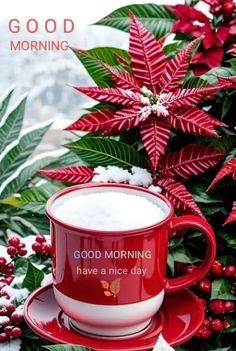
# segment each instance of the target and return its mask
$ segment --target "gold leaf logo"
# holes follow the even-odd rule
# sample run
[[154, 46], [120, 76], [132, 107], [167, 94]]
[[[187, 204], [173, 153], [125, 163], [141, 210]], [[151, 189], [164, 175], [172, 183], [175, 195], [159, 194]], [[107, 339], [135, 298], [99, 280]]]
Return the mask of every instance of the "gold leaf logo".
[[119, 277], [111, 282], [111, 284], [108, 282], [104, 280], [100, 281], [104, 290], [104, 295], [108, 297], [113, 296], [115, 298], [120, 291], [120, 283], [121, 279]]

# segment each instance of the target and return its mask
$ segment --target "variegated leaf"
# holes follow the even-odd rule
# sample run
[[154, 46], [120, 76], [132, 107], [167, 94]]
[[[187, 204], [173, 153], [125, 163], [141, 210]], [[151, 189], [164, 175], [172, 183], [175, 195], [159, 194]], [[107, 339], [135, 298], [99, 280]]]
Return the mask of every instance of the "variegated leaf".
[[214, 94], [224, 87], [226, 86], [224, 85], [220, 85], [218, 86], [214, 86], [198, 88], [182, 89], [175, 90], [175, 92], [171, 94], [170, 95], [168, 103], [169, 107], [169, 108], [174, 109], [183, 106], [194, 106], [199, 103], [204, 99], [206, 99], [213, 94]]
[[93, 112], [89, 114], [85, 117], [79, 119], [70, 126], [65, 129], [67, 130], [95, 131], [94, 132], [102, 131], [106, 134], [116, 133], [125, 130], [127, 130], [139, 124], [139, 120], [138, 116], [141, 108], [135, 106], [131, 109], [124, 109], [117, 111], [105, 110], [101, 110]]
[[223, 158], [224, 154], [218, 151], [212, 150], [205, 146], [199, 145], [189, 145], [176, 152], [170, 153], [162, 157], [159, 166], [161, 175], [167, 177], [175, 177], [184, 179], [188, 179], [189, 177], [198, 175], [204, 172], [210, 168], [214, 166]]
[[236, 222], [236, 200], [233, 204], [233, 207], [231, 212], [225, 222], [224, 225], [229, 224], [235, 222]]
[[213, 188], [220, 180], [227, 176], [231, 175], [234, 181], [235, 179], [236, 181], [236, 158], [232, 158], [230, 161], [226, 162], [217, 174], [213, 181], [210, 185], [208, 189], [208, 190]]
[[181, 86], [183, 80], [189, 68], [189, 66], [193, 51], [200, 42], [202, 38], [197, 38], [189, 44], [176, 55], [175, 55], [173, 59], [169, 60], [167, 64], [163, 73], [160, 78], [161, 87], [163, 90], [168, 89], [168, 90], [172, 90], [180, 86]]
[[172, 114], [171, 119], [171, 123], [174, 128], [181, 131], [186, 132], [197, 135], [211, 136], [215, 137], [219, 136], [215, 130], [216, 124], [216, 120], [211, 118], [209, 115], [202, 110], [195, 107], [182, 107], [175, 110]]
[[188, 191], [182, 183], [176, 181], [172, 178], [162, 178], [157, 180], [156, 184], [160, 186], [163, 190], [164, 195], [167, 197], [177, 210], [184, 213], [194, 213], [201, 216], [202, 217], [204, 217], [201, 211], [195, 202], [193, 197]]
[[105, 67], [111, 75], [112, 76], [112, 80], [114, 83], [116, 87], [124, 89], [132, 89], [132, 91], [139, 92], [140, 90], [138, 83], [133, 76], [126, 71], [120, 72], [118, 71], [114, 68], [110, 66], [106, 65], [104, 65]]
[[71, 167], [67, 167], [56, 169], [43, 169], [39, 172], [43, 175], [51, 179], [76, 184], [86, 183], [90, 181], [92, 179], [93, 175], [93, 170], [91, 167], [83, 166], [73, 166]]
[[110, 88], [88, 87], [75, 87], [75, 89], [92, 98], [98, 101], [103, 102], [107, 102], [126, 107], [128, 104], [128, 106], [132, 106], [140, 103], [140, 98], [139, 94], [134, 92], [125, 90], [120, 88]]
[[142, 140], [145, 147], [149, 156], [149, 157], [153, 171], [156, 171], [160, 157], [165, 153], [165, 149], [169, 138], [170, 132], [170, 126], [166, 120], [157, 119], [155, 115], [151, 115], [147, 120], [141, 123], [140, 127]]
[[138, 81], [142, 82], [142, 85], [147, 87], [155, 93], [157, 93], [159, 89], [159, 81], [160, 73], [164, 70], [166, 63], [166, 58], [162, 49], [163, 43], [163, 39], [158, 40], [144, 27], [142, 23], [138, 21], [134, 15], [131, 15], [130, 36], [130, 40], [129, 51], [131, 58], [131, 65], [133, 74]]

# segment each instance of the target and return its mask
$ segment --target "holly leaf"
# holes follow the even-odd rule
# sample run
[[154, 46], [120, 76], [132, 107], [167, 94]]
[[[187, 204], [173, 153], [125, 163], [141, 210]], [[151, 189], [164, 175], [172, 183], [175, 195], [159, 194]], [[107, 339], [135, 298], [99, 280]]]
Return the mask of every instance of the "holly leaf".
[[141, 21], [145, 26], [148, 29], [157, 37], [161, 37], [166, 34], [170, 32], [172, 26], [175, 21], [175, 15], [171, 12], [163, 5], [151, 4], [139, 4], [135, 5], [129, 5], [118, 9], [114, 11], [107, 16], [95, 23], [97, 25], [103, 25], [108, 26], [127, 32], [129, 31], [130, 20], [129, 17], [130, 12], [134, 13]]
[[70, 167], [65, 167], [57, 169], [43, 169], [39, 171], [42, 175], [54, 180], [62, 181], [63, 182], [67, 182], [75, 184], [87, 183], [88, 182], [92, 179], [93, 175], [93, 170], [91, 167], [83, 166], [74, 166]]
[[211, 300], [215, 299], [228, 300], [232, 300], [236, 301], [236, 296], [232, 294], [229, 292], [232, 286], [232, 282], [230, 280], [226, 279], [217, 279], [212, 282]]
[[228, 246], [229, 247], [236, 250], [236, 236], [234, 231], [224, 230], [220, 230], [219, 234], [218, 232], [218, 236], [219, 236], [225, 240]]
[[159, 165], [160, 171], [162, 176], [178, 178], [187, 179], [192, 176], [196, 176], [213, 167], [223, 158], [224, 154], [218, 151], [212, 150], [207, 147], [200, 145], [189, 145], [176, 152], [170, 153], [162, 157]]
[[132, 147], [124, 143], [113, 140], [103, 138], [95, 137], [84, 137], [79, 140], [75, 142], [65, 145], [69, 149], [76, 153], [87, 163], [94, 166], [103, 166], [114, 165], [120, 167], [128, 168], [137, 165], [135, 166], [145, 167], [145, 159]]
[[114, 296], [112, 295], [114, 294], [109, 291], [104, 291], [105, 296], [109, 297], [112, 296]]
[[22, 284], [22, 288], [26, 288], [31, 291], [32, 291], [39, 287], [44, 277], [44, 273], [36, 267], [29, 261], [28, 262], [28, 266], [25, 278], [24, 279]]
[[117, 295], [120, 291], [120, 283], [121, 279], [120, 278], [116, 278], [118, 279], [113, 280], [110, 285], [110, 291], [115, 295]]

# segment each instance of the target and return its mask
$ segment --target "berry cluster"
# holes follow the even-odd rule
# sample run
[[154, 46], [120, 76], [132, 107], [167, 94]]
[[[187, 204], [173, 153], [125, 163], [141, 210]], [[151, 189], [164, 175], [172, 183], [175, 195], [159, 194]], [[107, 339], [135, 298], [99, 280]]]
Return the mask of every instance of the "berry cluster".
[[[236, 304], [234, 301], [217, 299], [209, 301], [208, 299], [212, 289], [212, 283], [211, 279], [226, 277], [225, 278], [236, 279], [236, 267], [233, 265], [229, 265], [225, 266], [218, 260], [214, 260], [211, 270], [208, 277], [202, 279], [197, 283], [196, 288], [197, 292], [202, 296], [201, 301], [203, 304], [206, 313], [206, 317], [202, 325], [195, 336], [201, 339], [207, 339], [215, 332], [221, 332], [222, 330], [230, 328], [230, 322], [225, 315], [234, 312], [236, 308]], [[235, 289], [234, 283], [230, 291], [232, 294]]]
[[7, 262], [6, 258], [4, 257], [0, 257], [0, 288], [2, 284], [5, 284], [10, 285], [12, 281], [14, 278], [13, 272], [14, 264], [11, 262]]
[[[21, 327], [20, 329], [19, 324], [23, 322], [23, 316], [22, 309], [18, 310], [16, 310], [16, 308], [14, 304], [10, 301], [10, 297], [4, 289], [5, 286], [10, 285], [6, 283], [1, 281], [0, 284], [0, 295], [4, 300], [4, 304], [1, 304], [0, 311], [0, 343], [3, 343], [8, 341], [11, 339], [17, 338], [21, 336], [22, 332]], [[0, 257], [0, 261], [4, 261], [2, 257]]]
[[45, 256], [50, 255], [51, 255], [51, 244], [48, 242], [47, 241], [44, 235], [37, 235], [35, 241], [32, 245], [32, 250], [34, 250], [36, 254]]
[[19, 256], [25, 256], [27, 253], [27, 251], [25, 247], [26, 245], [20, 241], [21, 240], [17, 237], [13, 237], [9, 239], [7, 245], [7, 252], [11, 258], [15, 258]]

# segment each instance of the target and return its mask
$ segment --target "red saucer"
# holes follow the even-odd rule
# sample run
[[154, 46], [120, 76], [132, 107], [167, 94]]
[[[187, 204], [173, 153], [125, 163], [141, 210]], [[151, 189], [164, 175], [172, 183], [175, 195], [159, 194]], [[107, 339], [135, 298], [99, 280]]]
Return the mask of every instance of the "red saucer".
[[164, 338], [169, 344], [175, 347], [187, 341], [194, 335], [204, 319], [204, 311], [202, 305], [194, 294], [187, 290], [171, 295], [166, 296], [160, 311], [153, 319], [151, 325], [146, 332], [141, 335], [128, 339], [112, 340], [96, 339], [84, 334], [80, 334], [69, 328], [68, 319], [63, 313], [57, 304], [53, 293], [52, 284], [51, 284], [37, 290], [29, 296], [25, 304], [25, 319], [31, 329], [43, 338], [55, 343], [72, 344], [76, 344], [88, 347], [98, 351], [105, 351], [109, 350], [116, 351], [144, 351], [151, 350], [155, 344], [161, 331]]

